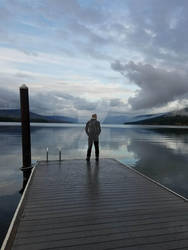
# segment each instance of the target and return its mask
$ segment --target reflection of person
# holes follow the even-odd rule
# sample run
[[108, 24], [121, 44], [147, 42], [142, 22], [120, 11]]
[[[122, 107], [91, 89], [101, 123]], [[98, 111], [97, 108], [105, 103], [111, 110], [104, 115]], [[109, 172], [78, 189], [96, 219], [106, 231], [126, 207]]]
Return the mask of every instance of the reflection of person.
[[99, 158], [99, 135], [101, 131], [101, 128], [100, 123], [97, 119], [97, 115], [95, 114], [93, 114], [91, 120], [88, 121], [85, 128], [86, 133], [88, 136], [88, 145], [87, 156], [86, 160], [89, 161], [90, 159], [92, 147], [92, 146], [94, 142], [95, 148], [95, 152], [96, 160], [100, 159]]
[[91, 165], [90, 161], [87, 161], [87, 177], [86, 181], [88, 188], [87, 187], [88, 192], [88, 196], [93, 198], [96, 199], [98, 198], [99, 188], [100, 190], [99, 173], [99, 163], [97, 160], [91, 167]]

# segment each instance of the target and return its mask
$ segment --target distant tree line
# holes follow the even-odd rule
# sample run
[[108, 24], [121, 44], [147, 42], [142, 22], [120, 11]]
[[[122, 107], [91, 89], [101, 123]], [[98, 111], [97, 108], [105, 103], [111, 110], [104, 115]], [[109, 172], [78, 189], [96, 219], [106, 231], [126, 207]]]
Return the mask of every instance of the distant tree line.
[[184, 126], [188, 125], [188, 116], [174, 115], [176, 116], [162, 116], [154, 118], [144, 120], [140, 121], [124, 123], [127, 124], [132, 124], [149, 125], [171, 125]]

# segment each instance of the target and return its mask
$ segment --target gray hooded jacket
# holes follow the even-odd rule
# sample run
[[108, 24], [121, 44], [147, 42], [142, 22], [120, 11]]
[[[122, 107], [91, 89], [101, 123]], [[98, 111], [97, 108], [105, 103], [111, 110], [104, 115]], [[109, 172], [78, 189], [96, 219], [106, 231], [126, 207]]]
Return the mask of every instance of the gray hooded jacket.
[[101, 129], [100, 122], [95, 119], [92, 119], [88, 121], [85, 128], [86, 134], [88, 135], [89, 139], [94, 141], [98, 141], [99, 138], [98, 138], [101, 131]]

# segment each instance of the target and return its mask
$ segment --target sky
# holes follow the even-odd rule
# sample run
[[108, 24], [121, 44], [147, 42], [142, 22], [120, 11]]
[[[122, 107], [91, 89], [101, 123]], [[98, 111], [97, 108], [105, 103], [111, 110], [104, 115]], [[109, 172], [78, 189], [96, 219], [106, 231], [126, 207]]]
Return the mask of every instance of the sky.
[[110, 115], [139, 114], [165, 112], [186, 107], [188, 103], [188, 20], [188, 0], [112, 0], [4, 0], [0, 0], [0, 109], [11, 108], [19, 108], [19, 87], [23, 84], [28, 85], [30, 97], [30, 107], [33, 112], [45, 115], [64, 115], [86, 119], [96, 112], [101, 120]]

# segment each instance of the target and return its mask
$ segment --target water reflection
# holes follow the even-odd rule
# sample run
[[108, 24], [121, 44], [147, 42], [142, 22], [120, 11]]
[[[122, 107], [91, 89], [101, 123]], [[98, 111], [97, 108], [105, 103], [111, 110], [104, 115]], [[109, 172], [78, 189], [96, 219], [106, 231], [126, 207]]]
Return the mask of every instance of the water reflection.
[[99, 192], [99, 162], [97, 161], [93, 162], [89, 162], [85, 163], [87, 164], [87, 180], [88, 192], [89, 198], [90, 196], [92, 201], [93, 199], [93, 197], [97, 197]]
[[[108, 126], [102, 128], [102, 132], [100, 138], [100, 157], [107, 157], [120, 159], [123, 162], [134, 167], [145, 174], [167, 186], [184, 196], [188, 197], [188, 168], [187, 164], [188, 160], [188, 129], [172, 128], [151, 128], [131, 126], [120, 126], [112, 127]], [[15, 209], [20, 197], [18, 193], [22, 185], [22, 172], [18, 170], [21, 166], [21, 131], [20, 127], [8, 126], [0, 126], [0, 214], [4, 216], [0, 219], [1, 223], [0, 230], [0, 235], [4, 235], [5, 227], [9, 222], [14, 209]], [[52, 127], [36, 126], [31, 128], [32, 160], [44, 160], [46, 157], [46, 149], [48, 146], [49, 152], [49, 160], [57, 160], [59, 156], [59, 152], [58, 148], [62, 148], [62, 158], [81, 158], [85, 160], [87, 148], [87, 137], [84, 130], [84, 126], [73, 126], [63, 125], [63, 127]], [[92, 192], [93, 188], [99, 189], [98, 177], [99, 171], [98, 166], [91, 166], [87, 165], [88, 185], [88, 191]], [[91, 158], [95, 158], [93, 150]]]
[[[132, 138], [131, 142], [128, 147], [128, 151], [133, 151], [137, 156], [138, 160], [134, 167], [138, 170], [177, 192], [186, 197], [188, 197], [188, 185], [187, 181], [188, 177], [188, 169], [187, 165], [188, 159], [187, 151], [188, 147], [188, 131], [182, 130], [177, 132], [177, 134], [175, 130], [165, 130], [158, 129], [154, 130], [145, 130], [145, 136], [137, 134], [137, 140]], [[149, 133], [149, 138], [147, 138]]]
[[[188, 173], [186, 164], [188, 159], [188, 129], [156, 128], [155, 129], [140, 127], [132, 127], [103, 127], [100, 139], [100, 157], [106, 157], [117, 158], [129, 165], [133, 166], [144, 173], [183, 194], [187, 193], [188, 188], [186, 181]], [[85, 134], [83, 125], [75, 127], [31, 127], [32, 160], [44, 160], [46, 157], [46, 149], [48, 146], [49, 152], [49, 160], [56, 160], [60, 157], [58, 148], [62, 148], [62, 158], [85, 158], [87, 149], [87, 137]], [[6, 127], [0, 126], [0, 138], [1, 142], [0, 155], [0, 195], [8, 195], [13, 193], [15, 189], [19, 190], [21, 183], [22, 173], [18, 170], [21, 166], [21, 132], [20, 127]], [[94, 150], [92, 156], [94, 159]]]
[[1, 245], [1, 244], [7, 231], [12, 218], [16, 207], [20, 196], [18, 192], [17, 192], [10, 195], [1, 195], [0, 198], [0, 247]]
[[[188, 196], [188, 186], [187, 181], [188, 173], [186, 164], [188, 159], [188, 129], [162, 128], [155, 128], [155, 129], [140, 127], [115, 127], [103, 127], [100, 139], [100, 156], [120, 159], [125, 163], [133, 166], [138, 170], [160, 182], [185, 196]], [[85, 134], [83, 127], [65, 127], [63, 128], [40, 128], [40, 130], [35, 129], [32, 133], [32, 152], [34, 159], [44, 159], [44, 150], [46, 146], [49, 148], [49, 159], [58, 159], [58, 147], [62, 147], [62, 158], [85, 158], [87, 149], [87, 137]], [[93, 159], [94, 157], [94, 150], [93, 153]]]

